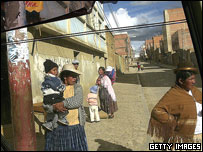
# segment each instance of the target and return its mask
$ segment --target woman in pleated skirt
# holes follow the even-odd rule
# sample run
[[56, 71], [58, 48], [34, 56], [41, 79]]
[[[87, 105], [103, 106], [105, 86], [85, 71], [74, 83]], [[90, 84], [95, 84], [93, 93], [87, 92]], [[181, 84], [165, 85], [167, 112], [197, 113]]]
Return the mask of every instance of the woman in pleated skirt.
[[87, 141], [84, 129], [84, 127], [79, 125], [69, 126], [64, 126], [60, 125], [52, 132], [50, 131], [46, 132], [46, 141], [45, 150], [48, 151], [88, 151]]
[[99, 90], [99, 94], [100, 104], [101, 110], [102, 110], [108, 114], [109, 118], [113, 118], [114, 116], [114, 112], [116, 112], [118, 110], [116, 98], [114, 90], [112, 86], [112, 84], [110, 78], [106, 75], [105, 74], [105, 69], [104, 67], [100, 67], [98, 72], [99, 74], [99, 76], [96, 82], [96, 84], [100, 86]]
[[86, 119], [86, 116], [83, 104], [83, 90], [81, 85], [76, 83], [77, 81], [77, 77], [82, 73], [77, 70], [75, 70], [74, 66], [71, 64], [67, 64], [65, 65], [64, 65], [61, 74], [60, 72], [60, 77], [66, 86], [66, 88], [63, 94], [65, 100], [61, 102], [57, 103], [53, 105], [43, 105], [45, 110], [47, 111], [47, 117], [51, 114], [53, 114], [50, 112], [63, 112], [67, 110], [68, 110], [68, 115], [66, 116], [68, 123], [68, 125], [57, 123], [58, 126], [51, 131], [47, 131], [45, 134], [45, 151], [88, 151], [87, 139], [86, 136], [84, 128], [85, 123]]

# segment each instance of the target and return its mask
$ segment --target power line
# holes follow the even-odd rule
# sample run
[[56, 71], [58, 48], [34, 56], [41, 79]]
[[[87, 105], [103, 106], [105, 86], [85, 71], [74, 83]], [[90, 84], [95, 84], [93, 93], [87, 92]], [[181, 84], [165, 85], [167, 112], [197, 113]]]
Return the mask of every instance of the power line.
[[115, 18], [116, 24], [117, 22], [118, 27], [120, 27], [117, 17], [116, 13], [114, 13], [112, 6], [112, 4], [109, 4], [109, 5], [111, 8], [113, 12]]
[[26, 43], [36, 41], [40, 41], [54, 39], [70, 37], [81, 36], [91, 34], [97, 34], [106, 32], [121, 31], [125, 31], [135, 29], [147, 28], [159, 26], [164, 26], [168, 25], [177, 24], [185, 23], [187, 22], [186, 19], [182, 19], [184, 20], [179, 20], [173, 21], [163, 22], [148, 24], [137, 25], [133, 26], [129, 26], [116, 28], [106, 29], [90, 31], [76, 33], [66, 34], [54, 36], [46, 37], [42, 38], [30, 39], [18, 41], [8, 42], [1, 44], [2, 45], [8, 45], [20, 43]]
[[111, 9], [109, 4], [107, 4], [112, 15], [114, 21], [117, 27], [119, 27], [114, 15], [113, 10]]
[[111, 29], [112, 27], [107, 17], [106, 16], [104, 10], [100, 7], [102, 6], [98, 4], [98, 5], [102, 11], [103, 14], [107, 24], [108, 24]]

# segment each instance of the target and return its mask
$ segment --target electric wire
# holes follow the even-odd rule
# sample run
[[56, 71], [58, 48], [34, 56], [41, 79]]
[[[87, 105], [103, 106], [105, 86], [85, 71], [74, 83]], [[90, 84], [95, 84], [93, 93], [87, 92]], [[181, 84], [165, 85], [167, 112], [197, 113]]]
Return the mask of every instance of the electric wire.
[[153, 27], [160, 26], [164, 26], [168, 25], [177, 24], [185, 23], [187, 22], [186, 19], [181, 20], [171, 21], [165, 22], [161, 22], [149, 24], [145, 24], [139, 25], [130, 26], [115, 28], [107, 29], [97, 30], [82, 32], [67, 34], [60, 35], [47, 37], [38, 38], [34, 39], [30, 39], [17, 41], [7, 42], [0, 45], [9, 45], [21, 43], [26, 43], [36, 41], [42, 41], [52, 39], [56, 39], [70, 37], [81, 36], [91, 34], [97, 34], [106, 32], [121, 31], [126, 31], [134, 29], [148, 28]]
[[115, 23], [118, 28], [119, 26], [115, 18], [114, 13], [110, 6], [110, 4], [107, 4], [107, 6], [108, 6], [112, 16]]
[[112, 11], [115, 18], [116, 24], [117, 22], [118, 27], [120, 27], [117, 17], [116, 13], [114, 13], [112, 6], [112, 4], [109, 4], [110, 7]]
[[104, 10], [100, 7], [102, 6], [98, 4], [97, 7], [98, 5], [101, 11], [102, 9], [101, 13], [102, 12], [104, 16], [104, 18], [106, 21], [106, 22], [111, 29], [112, 27], [107, 17], [106, 16]]

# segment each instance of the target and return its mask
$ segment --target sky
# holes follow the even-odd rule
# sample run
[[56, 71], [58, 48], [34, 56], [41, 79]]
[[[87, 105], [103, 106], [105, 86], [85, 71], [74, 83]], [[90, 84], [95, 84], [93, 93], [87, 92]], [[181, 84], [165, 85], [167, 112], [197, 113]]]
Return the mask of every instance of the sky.
[[[164, 22], [164, 18], [163, 14], [164, 10], [169, 9], [178, 8], [182, 8], [182, 4], [181, 1], [117, 1], [117, 3], [116, 4], [110, 3], [103, 4], [104, 10], [104, 12], [107, 18], [110, 23], [112, 28], [117, 28], [117, 26], [114, 20], [112, 15], [111, 10], [113, 11], [118, 22], [118, 26], [121, 27], [131, 26], [138, 25], [154, 23], [160, 22]], [[130, 36], [131, 44], [134, 50], [136, 50], [136, 53], [139, 53], [140, 49], [140, 47], [144, 44], [145, 40], [150, 39], [154, 36], [162, 34], [162, 26], [158, 26], [156, 27], [147, 28], [135, 29], [126, 31], [129, 35]]]

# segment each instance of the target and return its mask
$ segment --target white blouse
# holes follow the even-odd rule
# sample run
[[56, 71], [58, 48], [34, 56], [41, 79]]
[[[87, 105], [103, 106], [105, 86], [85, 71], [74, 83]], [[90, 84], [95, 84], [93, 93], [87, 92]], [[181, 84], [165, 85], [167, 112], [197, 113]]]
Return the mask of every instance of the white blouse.
[[[195, 130], [194, 134], [201, 134], [202, 132], [202, 104], [199, 103], [195, 101], [196, 105], [197, 115], [197, 121]], [[189, 95], [193, 96], [191, 90], [189, 91]]]

